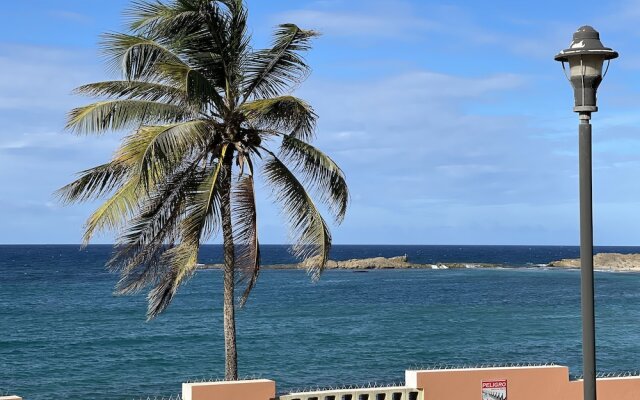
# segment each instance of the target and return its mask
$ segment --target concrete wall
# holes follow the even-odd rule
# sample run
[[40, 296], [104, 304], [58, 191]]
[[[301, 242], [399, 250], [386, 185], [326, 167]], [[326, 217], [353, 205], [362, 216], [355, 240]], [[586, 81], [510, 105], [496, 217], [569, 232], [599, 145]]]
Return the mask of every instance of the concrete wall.
[[[582, 381], [569, 381], [569, 369], [563, 366], [534, 366], [530, 367], [430, 370], [416, 371], [405, 371], [406, 386], [402, 390], [422, 389], [419, 397], [425, 400], [499, 400], [503, 399], [500, 389], [492, 393], [498, 397], [488, 396], [484, 399], [482, 394], [483, 382], [506, 385], [506, 400], [583, 400], [583, 388]], [[200, 383], [183, 384], [183, 400], [271, 400], [276, 398], [276, 385], [274, 381], [266, 380], [251, 380], [249, 381]], [[640, 400], [640, 377], [597, 379], [597, 400]], [[342, 391], [331, 390], [320, 392], [297, 393], [282, 397], [284, 399], [331, 398], [338, 399], [342, 398]], [[377, 394], [369, 394], [369, 398], [375, 400]], [[356, 400], [359, 396], [354, 392], [352, 399]], [[362, 389], [363, 393], [372, 389]], [[20, 400], [20, 398], [9, 398], [13, 400]], [[387, 395], [385, 399], [394, 397]], [[385, 390], [378, 388], [381, 393]], [[390, 388], [392, 394], [396, 392]]]
[[274, 381], [263, 379], [258, 380], [209, 382], [197, 383], [184, 383], [182, 386], [182, 400], [270, 400], [275, 398], [276, 390], [276, 385]]
[[[583, 400], [583, 391], [582, 381], [569, 381], [569, 372], [567, 367], [559, 366], [544, 366], [538, 367], [463, 369], [412, 371], [406, 371], [406, 385], [424, 389], [424, 400], [482, 400], [482, 382], [501, 381], [506, 381], [507, 400], [538, 400], [543, 399], [556, 400]], [[626, 377], [624, 378], [615, 378], [597, 379], [597, 394], [598, 400], [640, 400], [640, 377]]]
[[[619, 378], [605, 378], [597, 379], [596, 389], [598, 400], [636, 400], [640, 399], [640, 377], [623, 377]], [[583, 392], [583, 388], [582, 381], [572, 381], [569, 386], [568, 395], [573, 397], [570, 399], [582, 400]]]
[[570, 400], [565, 396], [569, 382], [568, 378], [569, 372], [567, 367], [559, 366], [550, 367], [495, 368], [471, 369], [460, 369], [413, 371], [406, 371], [406, 384], [424, 389], [424, 400], [447, 400], [451, 399], [462, 400], [470, 399], [477, 400], [482, 399], [482, 382], [507, 380], [507, 399], [512, 400], [534, 400], [547, 399]]

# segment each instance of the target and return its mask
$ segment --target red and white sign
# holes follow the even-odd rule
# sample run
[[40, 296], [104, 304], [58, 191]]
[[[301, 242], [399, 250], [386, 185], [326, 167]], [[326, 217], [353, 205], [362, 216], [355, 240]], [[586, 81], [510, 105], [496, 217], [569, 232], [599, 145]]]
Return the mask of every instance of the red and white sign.
[[482, 400], [507, 400], [507, 380], [492, 380], [490, 381], [482, 381]]

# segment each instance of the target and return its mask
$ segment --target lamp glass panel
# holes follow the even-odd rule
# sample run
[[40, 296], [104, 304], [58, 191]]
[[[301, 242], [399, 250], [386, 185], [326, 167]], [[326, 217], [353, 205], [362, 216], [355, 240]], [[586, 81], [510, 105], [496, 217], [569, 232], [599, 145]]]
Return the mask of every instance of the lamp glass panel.
[[569, 58], [570, 72], [571, 77], [588, 76], [594, 77], [603, 75], [602, 74], [604, 58], [600, 55], [581, 55], [579, 56], [574, 56]]

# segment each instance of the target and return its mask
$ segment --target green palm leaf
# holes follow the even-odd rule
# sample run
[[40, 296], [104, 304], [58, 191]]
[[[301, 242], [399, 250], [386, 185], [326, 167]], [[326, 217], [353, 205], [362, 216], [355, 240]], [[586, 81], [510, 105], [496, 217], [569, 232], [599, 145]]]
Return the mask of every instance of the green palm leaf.
[[167, 62], [158, 65], [158, 69], [164, 78], [183, 91], [191, 102], [197, 104], [206, 105], [213, 103], [216, 114], [221, 116], [227, 108], [222, 97], [210, 80], [199, 71], [183, 63], [177, 63]]
[[247, 62], [244, 96], [245, 100], [251, 97], [260, 98], [267, 98], [279, 95], [303, 81], [309, 72], [309, 68], [305, 61], [297, 52], [307, 51], [310, 47], [310, 40], [319, 34], [309, 30], [304, 30], [293, 24], [282, 24], [274, 34], [274, 42], [271, 49], [256, 51], [249, 56]]
[[[182, 222], [180, 229], [181, 243], [177, 246], [168, 250], [163, 256], [164, 260], [170, 267], [170, 272], [164, 275], [148, 295], [149, 302], [147, 315], [149, 319], [156, 317], [169, 305], [181, 283], [193, 273], [197, 267], [197, 257], [201, 241], [207, 239], [216, 229], [220, 211], [220, 201], [219, 178], [223, 163], [219, 161], [213, 171], [203, 183], [187, 207], [186, 215]], [[222, 149], [220, 160], [224, 159], [227, 146]]]
[[88, 218], [85, 227], [85, 232], [83, 238], [83, 245], [86, 246], [90, 241], [96, 232], [107, 230], [113, 230], [123, 226], [126, 222], [136, 211], [140, 203], [140, 192], [139, 179], [136, 176], [132, 177], [123, 185]]
[[187, 95], [186, 91], [182, 88], [153, 82], [131, 81], [105, 81], [84, 85], [76, 89], [75, 92], [81, 94], [97, 97], [105, 97], [121, 99], [131, 99], [176, 104], [185, 104]]
[[128, 19], [131, 30], [137, 32], [145, 34], [161, 32], [165, 33], [174, 33], [181, 30], [187, 25], [200, 20], [200, 5], [205, 2], [201, 0], [190, 1], [180, 0], [170, 4], [166, 4], [156, 1], [134, 1], [132, 6], [124, 13]]
[[331, 235], [327, 225], [305, 188], [295, 176], [275, 155], [271, 153], [271, 158], [266, 161], [264, 167], [264, 173], [267, 180], [273, 187], [273, 194], [276, 200], [281, 204], [284, 214], [288, 220], [290, 233], [295, 244], [293, 248], [294, 255], [306, 261], [309, 272], [317, 279], [326, 265], [331, 245]]
[[169, 266], [168, 271], [161, 276], [159, 281], [147, 296], [148, 300], [147, 319], [150, 320], [156, 317], [166, 309], [173, 299], [180, 285], [188, 278], [193, 275], [197, 267], [197, 259], [199, 247], [189, 242], [183, 243], [166, 251], [163, 255], [163, 263]]
[[119, 235], [116, 248], [116, 252], [109, 262], [108, 266], [110, 270], [121, 273], [121, 278], [116, 287], [116, 294], [126, 294], [135, 293], [148, 285], [157, 283], [161, 276], [166, 272], [167, 268], [162, 257], [167, 250], [173, 247], [175, 242], [180, 239], [180, 221], [184, 215], [190, 193], [196, 192], [206, 177], [205, 172], [199, 165], [202, 158], [196, 158], [191, 164], [163, 180], [148, 197], [137, 216], [131, 220], [126, 229]]
[[236, 245], [236, 266], [242, 274], [243, 280], [247, 281], [246, 287], [240, 301], [240, 305], [244, 306], [251, 292], [257, 281], [260, 270], [260, 249], [257, 228], [257, 215], [255, 199], [254, 179], [252, 175], [246, 175], [240, 179], [239, 183], [234, 187], [233, 196], [233, 208], [235, 232], [236, 235], [234, 241]]
[[248, 120], [254, 125], [263, 129], [279, 131], [289, 134], [306, 141], [313, 139], [317, 120], [317, 116], [312, 107], [304, 101], [293, 96], [283, 96], [279, 97], [256, 100], [242, 105], [240, 109]]
[[187, 215], [183, 221], [182, 232], [182, 240], [187, 241], [196, 242], [202, 239], [207, 240], [212, 234], [218, 230], [218, 225], [221, 201], [220, 196], [220, 178], [222, 167], [222, 161], [226, 154], [228, 147], [226, 143], [222, 148], [217, 161], [212, 167], [212, 170], [199, 188], [198, 191], [191, 196], [187, 210]]
[[284, 158], [292, 163], [304, 176], [305, 183], [314, 187], [320, 198], [328, 207], [333, 214], [337, 223], [341, 223], [344, 219], [349, 201], [349, 193], [344, 174], [343, 172], [331, 158], [313, 146], [292, 136], [285, 136], [282, 141], [281, 151]]
[[94, 103], [87, 106], [76, 108], [69, 113], [66, 128], [78, 134], [99, 133], [112, 130], [130, 129], [145, 124], [162, 124], [173, 123], [188, 119], [194, 115], [184, 107], [152, 101], [124, 99], [126, 100], [113, 100]]
[[[194, 120], [182, 123], [157, 127], [145, 127], [140, 130], [149, 132], [152, 139], [143, 144], [144, 148], [140, 160], [140, 172], [141, 182], [147, 189], [155, 181], [161, 181], [163, 177], [180, 166], [185, 156], [195, 151], [204, 151], [211, 138], [215, 136], [213, 127], [209, 120]], [[136, 141], [132, 141], [134, 152], [140, 150]]]
[[59, 198], [65, 203], [80, 202], [99, 198], [113, 191], [116, 187], [121, 186], [131, 171], [128, 166], [123, 163], [112, 161], [112, 162], [95, 167], [84, 171], [80, 173], [80, 177], [75, 181], [57, 190], [55, 194]]
[[167, 45], [149, 37], [116, 33], [110, 33], [103, 36], [102, 48], [107, 58], [107, 62], [111, 69], [122, 72], [126, 80], [147, 80], [155, 78], [159, 79], [163, 78], [158, 73], [157, 66], [164, 62], [169, 62], [178, 63], [182, 62], [181, 58], [170, 49]]

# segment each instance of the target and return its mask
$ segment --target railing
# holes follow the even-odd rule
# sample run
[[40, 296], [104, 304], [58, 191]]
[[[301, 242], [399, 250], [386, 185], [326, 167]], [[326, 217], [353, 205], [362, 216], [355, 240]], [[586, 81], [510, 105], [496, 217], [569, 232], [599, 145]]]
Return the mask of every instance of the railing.
[[411, 388], [404, 386], [392, 386], [390, 387], [374, 387], [354, 388], [334, 389], [304, 392], [292, 393], [286, 395], [282, 395], [277, 399], [282, 400], [423, 400], [423, 396], [422, 389]]
[[508, 363], [487, 363], [465, 364], [430, 363], [428, 364], [415, 364], [408, 368], [409, 371], [439, 370], [477, 369], [494, 368], [511, 368], [534, 367], [552, 367], [558, 365], [552, 362], [540, 363], [535, 362], [513, 363], [506, 362]]
[[176, 395], [166, 396], [158, 396], [150, 397], [152, 396], [142, 397], [138, 398], [137, 400], [182, 400], [182, 398], [180, 394]]
[[[614, 371], [596, 372], [596, 379], [619, 378], [623, 378], [640, 377], [640, 370], [635, 370], [633, 371]], [[570, 380], [583, 380], [583, 375], [574, 374], [570, 374]]]
[[[224, 377], [216, 376], [197, 376], [195, 377], [190, 377], [183, 382], [186, 383], [211, 383], [224, 382], [228, 382]], [[260, 374], [252, 374], [250, 375], [243, 375], [238, 378], [237, 381], [250, 381], [255, 380], [264, 379], [264, 376]]]

